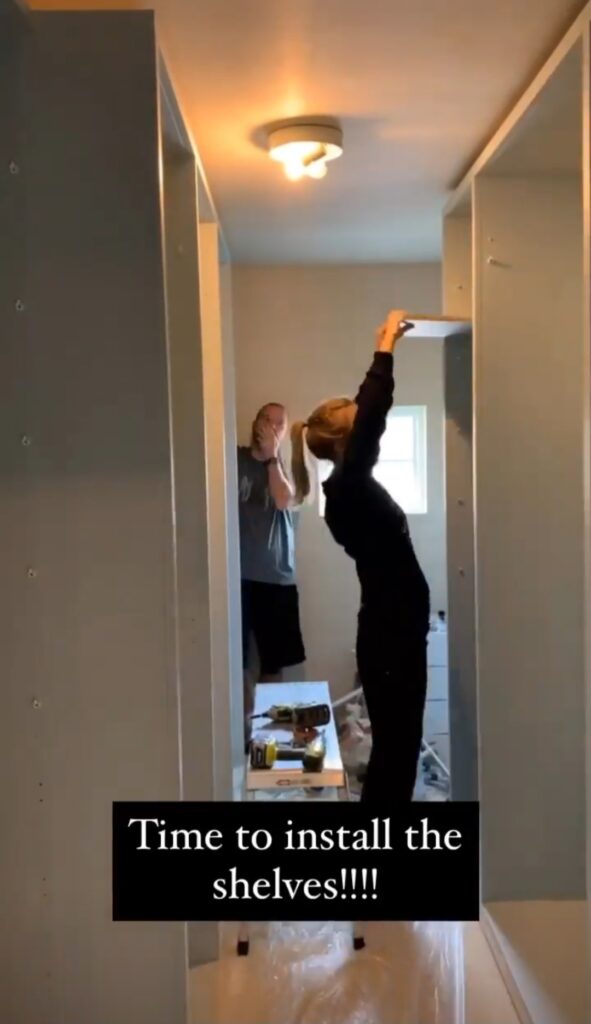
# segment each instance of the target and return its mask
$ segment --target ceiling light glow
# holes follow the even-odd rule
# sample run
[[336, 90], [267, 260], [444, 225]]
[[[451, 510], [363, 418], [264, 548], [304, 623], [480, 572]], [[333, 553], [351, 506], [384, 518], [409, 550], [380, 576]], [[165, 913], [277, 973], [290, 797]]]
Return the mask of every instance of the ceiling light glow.
[[298, 181], [305, 177], [316, 179], [324, 178], [327, 173], [327, 163], [339, 157], [343, 151], [343, 141], [341, 129], [334, 125], [315, 124], [302, 121], [297, 121], [276, 127], [268, 134], [268, 151], [271, 159], [283, 165], [285, 173], [289, 180]]

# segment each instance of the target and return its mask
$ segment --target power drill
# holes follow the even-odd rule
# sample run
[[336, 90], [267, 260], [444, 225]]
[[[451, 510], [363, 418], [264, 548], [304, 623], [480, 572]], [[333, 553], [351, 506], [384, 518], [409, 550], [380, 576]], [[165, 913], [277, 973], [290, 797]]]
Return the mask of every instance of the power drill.
[[271, 769], [277, 760], [294, 760], [301, 761], [304, 770], [308, 772], [320, 772], [323, 768], [326, 751], [325, 737], [321, 734], [304, 744], [300, 744], [296, 741], [290, 744], [280, 744], [274, 737], [256, 737], [251, 741], [250, 752], [250, 764], [253, 769]]
[[274, 705], [265, 712], [250, 716], [254, 718], [268, 718], [277, 723], [304, 729], [327, 725], [330, 721], [331, 715], [331, 710], [328, 704], [308, 704], [303, 703], [288, 705]]

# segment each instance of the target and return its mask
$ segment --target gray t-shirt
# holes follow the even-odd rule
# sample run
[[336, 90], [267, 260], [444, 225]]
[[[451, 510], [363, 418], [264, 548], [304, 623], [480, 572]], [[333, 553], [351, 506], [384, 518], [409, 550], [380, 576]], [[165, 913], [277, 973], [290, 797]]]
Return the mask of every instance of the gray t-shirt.
[[241, 555], [241, 579], [271, 584], [290, 585], [295, 584], [295, 531], [296, 515], [293, 510], [277, 510], [269, 491], [267, 467], [253, 456], [249, 447], [238, 447], [238, 477]]

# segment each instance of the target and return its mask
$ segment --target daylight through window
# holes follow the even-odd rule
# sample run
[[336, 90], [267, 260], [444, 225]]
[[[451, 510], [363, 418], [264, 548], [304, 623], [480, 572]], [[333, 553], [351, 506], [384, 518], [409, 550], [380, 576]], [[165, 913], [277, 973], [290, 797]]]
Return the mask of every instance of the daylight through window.
[[[381, 442], [379, 459], [373, 474], [405, 512], [410, 515], [427, 513], [427, 480], [426, 463], [427, 411], [425, 406], [401, 406], [393, 409], [388, 418], [386, 429]], [[325, 499], [321, 485], [331, 472], [331, 464], [321, 461], [318, 465], [319, 485], [319, 511], [323, 516]]]

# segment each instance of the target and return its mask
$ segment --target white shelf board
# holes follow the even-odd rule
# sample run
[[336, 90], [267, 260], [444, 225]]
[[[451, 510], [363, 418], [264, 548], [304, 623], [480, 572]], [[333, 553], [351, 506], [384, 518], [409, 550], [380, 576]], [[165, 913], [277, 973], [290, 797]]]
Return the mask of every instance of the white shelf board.
[[471, 329], [471, 320], [448, 317], [408, 313], [406, 319], [415, 326], [406, 333], [404, 337], [429, 338], [444, 338], [456, 335], [469, 333]]

